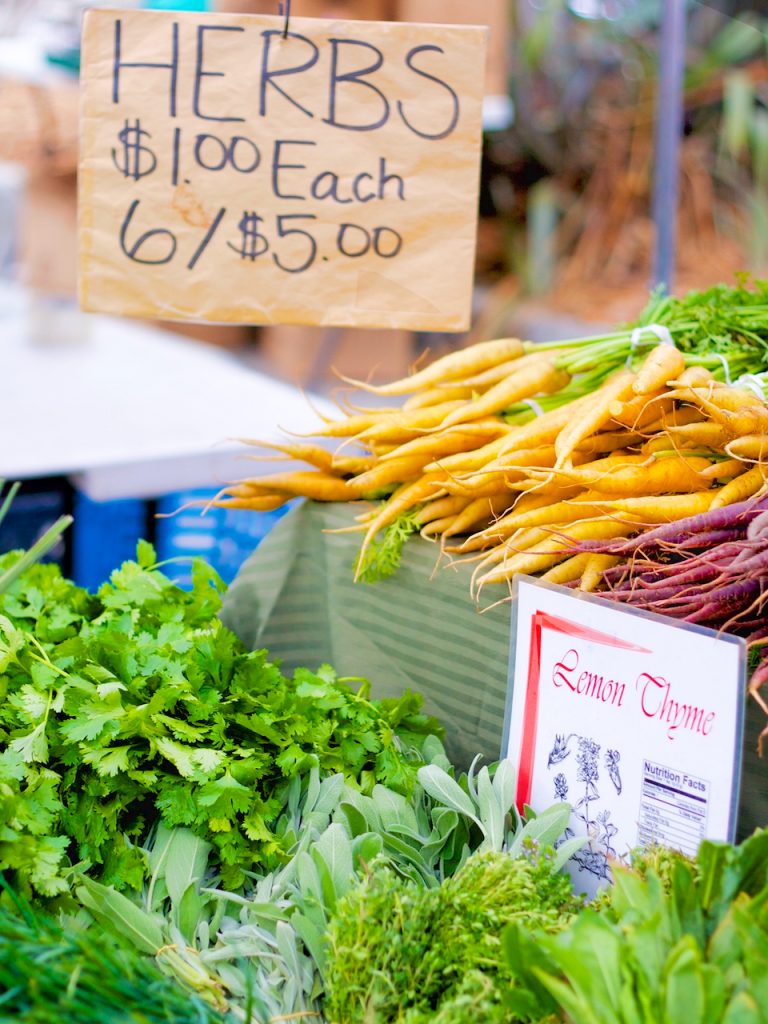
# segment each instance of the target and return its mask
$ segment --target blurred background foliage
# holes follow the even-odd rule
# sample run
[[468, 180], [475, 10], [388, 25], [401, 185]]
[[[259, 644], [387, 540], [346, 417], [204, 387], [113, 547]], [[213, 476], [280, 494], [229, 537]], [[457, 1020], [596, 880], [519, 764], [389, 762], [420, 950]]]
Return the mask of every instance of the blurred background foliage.
[[[498, 301], [489, 303], [483, 320], [498, 318], [522, 297], [545, 296], [549, 308], [583, 320], [612, 322], [634, 316], [647, 298], [653, 250], [651, 199], [654, 176], [654, 121], [657, 99], [659, 25], [663, 0], [516, 0], [512, 4], [510, 95], [514, 105], [514, 121], [508, 129], [487, 136], [479, 271]], [[736, 271], [766, 273], [768, 267], [768, 6], [748, 3], [689, 3], [684, 98], [685, 121], [681, 165], [676, 292], [732, 279]]]

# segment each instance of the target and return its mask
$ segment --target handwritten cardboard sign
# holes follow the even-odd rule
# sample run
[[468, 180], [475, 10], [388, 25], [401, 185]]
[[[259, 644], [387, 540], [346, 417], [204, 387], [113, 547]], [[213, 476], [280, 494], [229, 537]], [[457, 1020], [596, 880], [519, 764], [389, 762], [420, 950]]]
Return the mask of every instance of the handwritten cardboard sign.
[[148, 11], [91, 10], [84, 16], [79, 207], [81, 305], [88, 310], [140, 316], [225, 322], [326, 324], [456, 331], [468, 328], [475, 249], [486, 28], [291, 19], [286, 36], [283, 18]]
[[740, 772], [746, 664], [744, 640], [633, 609], [625, 609], [612, 602], [523, 577], [517, 580], [509, 697], [503, 754], [518, 761], [518, 803], [541, 807], [563, 799], [574, 807], [568, 834], [589, 837], [589, 843], [571, 861], [577, 883], [590, 894], [610, 878], [610, 861], [637, 847], [659, 842], [693, 855], [704, 838], [734, 841]]

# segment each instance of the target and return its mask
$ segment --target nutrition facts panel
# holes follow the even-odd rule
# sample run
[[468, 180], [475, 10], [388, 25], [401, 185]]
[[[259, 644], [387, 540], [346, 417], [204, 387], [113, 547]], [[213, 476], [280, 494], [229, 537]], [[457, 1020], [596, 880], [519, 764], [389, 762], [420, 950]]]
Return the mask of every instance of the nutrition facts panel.
[[678, 849], [689, 856], [695, 856], [701, 841], [705, 838], [709, 803], [710, 783], [705, 780], [645, 759], [643, 763], [638, 838], [642, 845], [661, 844]]

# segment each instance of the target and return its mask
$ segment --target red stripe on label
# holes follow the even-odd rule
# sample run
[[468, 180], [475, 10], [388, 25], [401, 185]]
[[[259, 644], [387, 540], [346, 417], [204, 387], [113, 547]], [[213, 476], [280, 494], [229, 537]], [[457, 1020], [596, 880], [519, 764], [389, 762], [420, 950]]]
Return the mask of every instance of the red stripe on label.
[[531, 632], [521, 748], [519, 761], [516, 803], [519, 811], [531, 798], [533, 762], [535, 754], [538, 713], [541, 664], [542, 630], [546, 628], [572, 637], [626, 650], [650, 654], [650, 650], [580, 624], [554, 616], [546, 612], [538, 611], [531, 616]]
[[541, 662], [542, 619], [547, 619], [546, 613], [535, 612], [531, 620], [531, 634], [528, 673], [526, 683], [526, 695], [523, 719], [523, 730], [518, 773], [517, 800], [518, 811], [522, 812], [523, 805], [530, 802], [532, 782], [532, 768], [535, 750], [538, 715], [538, 703]]

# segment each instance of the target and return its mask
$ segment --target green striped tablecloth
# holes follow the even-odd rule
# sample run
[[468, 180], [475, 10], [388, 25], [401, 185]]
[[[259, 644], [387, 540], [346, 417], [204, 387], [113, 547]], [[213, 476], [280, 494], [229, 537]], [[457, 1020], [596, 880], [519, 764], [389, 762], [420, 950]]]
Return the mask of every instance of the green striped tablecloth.
[[[362, 534], [325, 532], [352, 525], [358, 508], [348, 505], [302, 503], [280, 521], [243, 566], [226, 596], [222, 617], [250, 649], [266, 648], [286, 671], [329, 663], [342, 675], [369, 679], [374, 696], [395, 696], [409, 688], [425, 695], [425, 709], [439, 718], [446, 727], [446, 751], [457, 766], [466, 767], [478, 752], [488, 761], [497, 760], [501, 748], [509, 656], [511, 607], [508, 601], [481, 613], [470, 598], [468, 566], [435, 568], [439, 547], [415, 537], [407, 542], [402, 565], [394, 577], [372, 585], [353, 582], [353, 568]], [[768, 824], [767, 760], [756, 757], [756, 741], [765, 717], [752, 699], [747, 705], [739, 827], [739, 837]]]
[[273, 528], [233, 581], [225, 602], [223, 619], [251, 649], [266, 647], [288, 672], [301, 665], [313, 668], [326, 661], [343, 676], [362, 676], [371, 681], [373, 696], [394, 696], [409, 688], [425, 695], [425, 709], [447, 724], [447, 751], [456, 764], [467, 765], [478, 752], [493, 761], [499, 757], [506, 693], [509, 638], [510, 606], [508, 602], [480, 614], [469, 597], [469, 568], [434, 570], [439, 547], [417, 537], [408, 541], [401, 569], [392, 577], [374, 584], [353, 583], [353, 567], [362, 534], [323, 532], [351, 525], [359, 509], [348, 505], [305, 503], [294, 509]]

